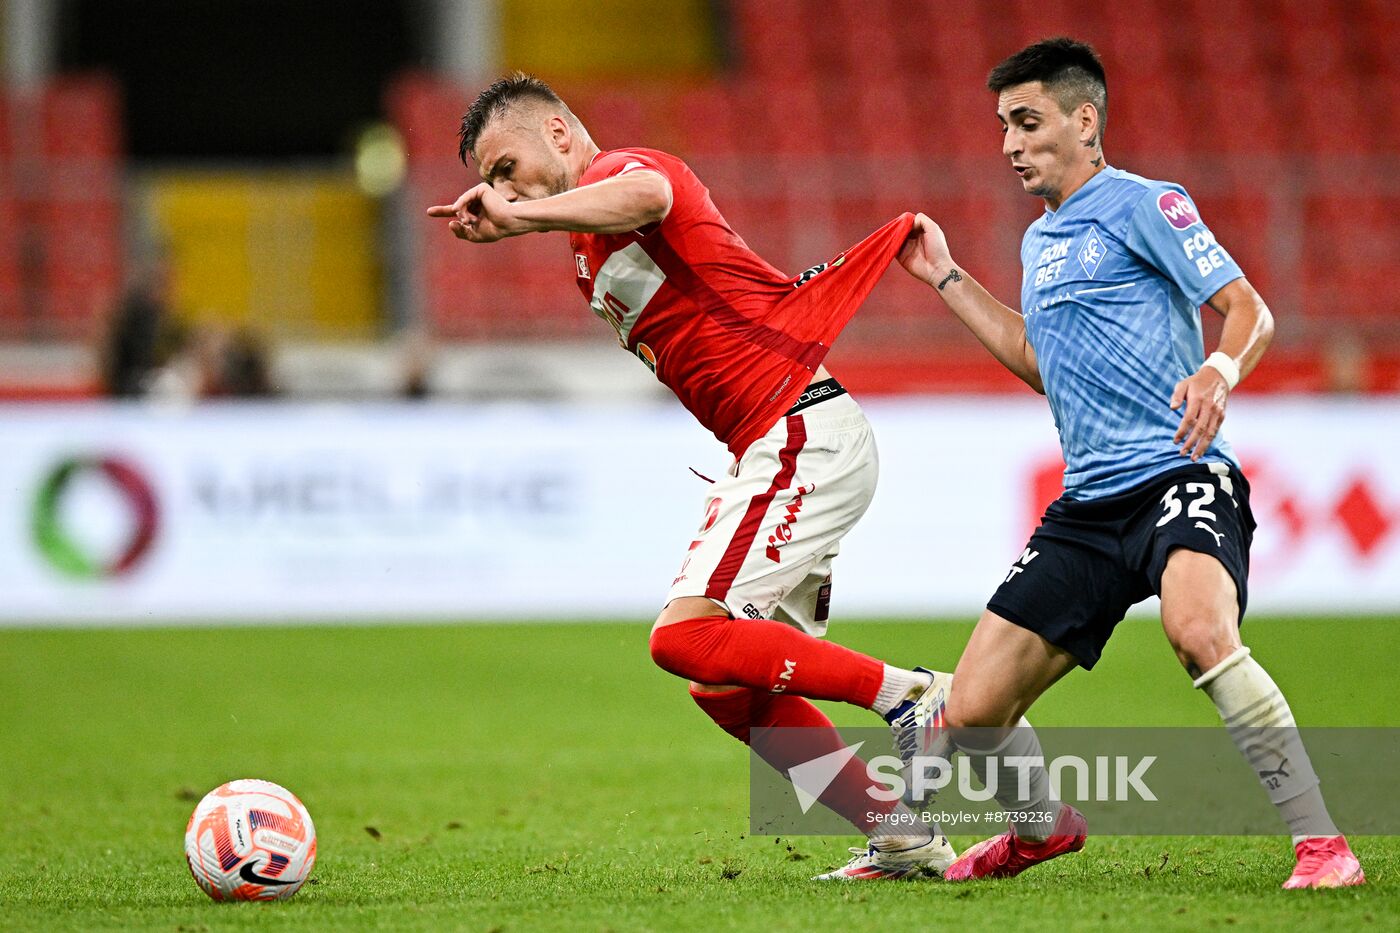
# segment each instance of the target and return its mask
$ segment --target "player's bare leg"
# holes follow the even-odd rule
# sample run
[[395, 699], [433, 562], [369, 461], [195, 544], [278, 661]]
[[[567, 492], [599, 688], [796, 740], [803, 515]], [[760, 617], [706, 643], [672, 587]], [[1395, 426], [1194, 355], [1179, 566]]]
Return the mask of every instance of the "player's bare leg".
[[1214, 702], [1233, 740], [1256, 773], [1292, 834], [1298, 863], [1285, 888], [1335, 887], [1361, 884], [1365, 881], [1361, 866], [1328, 814], [1317, 780], [1287, 701], [1270, 676], [1241, 643], [1238, 631], [1238, 604], [1236, 586], [1223, 565], [1211, 555], [1178, 548], [1168, 559], [1161, 583], [1163, 629], [1186, 670]]
[[996, 758], [996, 800], [1014, 816], [1009, 831], [971, 847], [950, 866], [945, 876], [949, 880], [1013, 876], [1034, 865], [1083, 847], [1086, 823], [1078, 811], [1051, 799], [1045, 768], [1031, 770], [1028, 798], [1019, 796], [1018, 769], [1003, 764], [1012, 757], [1044, 757], [1035, 730], [1021, 718], [1044, 692], [1078, 664], [1073, 655], [989, 610], [982, 615], [956, 669], [945, 716], [952, 738], [984, 783], [989, 782], [990, 758]]

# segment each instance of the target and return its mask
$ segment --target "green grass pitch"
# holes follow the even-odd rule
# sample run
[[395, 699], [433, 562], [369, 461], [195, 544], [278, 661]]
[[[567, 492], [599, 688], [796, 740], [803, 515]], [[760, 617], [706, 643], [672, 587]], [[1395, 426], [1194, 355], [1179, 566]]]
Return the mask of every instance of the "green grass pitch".
[[[1378, 929], [1400, 927], [1400, 839], [1369, 836], [1352, 840], [1372, 882], [1365, 888], [1327, 892], [1281, 892], [1293, 859], [1286, 839], [1093, 837], [1084, 850], [1009, 881], [953, 885], [931, 882], [819, 885], [808, 877], [843, 860], [851, 839], [747, 838], [746, 751], [702, 717], [681, 684], [650, 665], [643, 623], [0, 632], [0, 927], [11, 930], [116, 929], [668, 930], [981, 929], [991, 928]], [[305, 801], [317, 824], [321, 854], [310, 884], [287, 904], [215, 904], [196, 889], [183, 864], [181, 835], [196, 796], [235, 777], [263, 777], [287, 785]], [[1286, 692], [1302, 725], [1400, 725], [1400, 618], [1251, 621], [1246, 638]], [[1039, 724], [1212, 724], [1216, 713], [1183, 675], [1154, 623], [1124, 623], [1097, 671], [1075, 673], [1055, 688], [1032, 713]], [[897, 662], [949, 667], [970, 631], [963, 623], [834, 624], [833, 638]], [[842, 723], [869, 723], [868, 712], [831, 708]]]

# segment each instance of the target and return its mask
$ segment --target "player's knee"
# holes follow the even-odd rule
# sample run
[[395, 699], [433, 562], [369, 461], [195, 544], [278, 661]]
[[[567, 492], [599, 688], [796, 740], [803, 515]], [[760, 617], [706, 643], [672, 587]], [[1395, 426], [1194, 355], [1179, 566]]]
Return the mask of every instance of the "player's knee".
[[1167, 629], [1168, 638], [1183, 668], [1195, 679], [1210, 670], [1240, 647], [1238, 633], [1234, 626], [1226, 626], [1207, 616], [1176, 619]]
[[989, 702], [990, 698], [980, 696], [974, 691], [966, 691], [960, 694], [955, 678], [955, 684], [949, 695], [945, 710], [945, 726], [952, 731], [956, 742], [959, 732], [1011, 725], [1021, 714], [1013, 709], [1001, 709], [997, 703]]
[[714, 647], [715, 640], [722, 635], [722, 625], [729, 621], [729, 616], [717, 613], [717, 605], [706, 598], [684, 597], [671, 601], [657, 618], [650, 635], [649, 646], [652, 659], [662, 669], [687, 679], [704, 682], [709, 671], [700, 669], [698, 664]]
[[678, 625], [657, 626], [652, 630], [649, 641], [649, 649], [652, 660], [661, 669], [679, 676], [687, 676], [680, 671], [684, 664], [684, 639]]
[[649, 648], [652, 659], [657, 666], [668, 672], [687, 679], [703, 682], [707, 679], [702, 664], [711, 632], [711, 626], [728, 620], [721, 617], [692, 619], [654, 627], [649, 638]]

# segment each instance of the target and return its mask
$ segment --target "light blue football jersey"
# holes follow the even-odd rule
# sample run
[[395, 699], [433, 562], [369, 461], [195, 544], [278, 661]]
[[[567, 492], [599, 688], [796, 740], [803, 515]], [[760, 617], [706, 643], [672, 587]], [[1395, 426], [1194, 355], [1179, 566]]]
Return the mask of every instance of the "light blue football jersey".
[[[1202, 221], [1182, 187], [1105, 167], [1054, 211], [1048, 211], [1028, 228], [1022, 242], [1022, 312], [1066, 458], [1065, 490], [1072, 499], [1093, 499], [1120, 493], [1161, 473], [1190, 463], [1172, 440], [1182, 415], [1169, 407], [1175, 383], [1198, 370], [1205, 359], [1199, 307], [1221, 287], [1244, 274]], [[1229, 445], [1218, 434], [1201, 460], [1237, 464]]]

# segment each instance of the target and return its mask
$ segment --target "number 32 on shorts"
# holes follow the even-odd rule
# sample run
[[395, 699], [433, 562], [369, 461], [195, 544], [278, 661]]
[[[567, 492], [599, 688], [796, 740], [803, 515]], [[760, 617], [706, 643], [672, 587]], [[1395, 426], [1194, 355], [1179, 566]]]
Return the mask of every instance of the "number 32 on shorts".
[[[1215, 523], [1218, 519], [1216, 513], [1207, 508], [1215, 502], [1216, 488], [1214, 484], [1207, 482], [1192, 482], [1184, 484], [1184, 494], [1190, 500], [1185, 507], [1187, 517], [1193, 519], [1202, 519]], [[1183, 510], [1183, 504], [1177, 493], [1182, 489], [1181, 484], [1170, 486], [1161, 499], [1165, 513], [1156, 523], [1156, 527], [1161, 527], [1179, 517]]]

